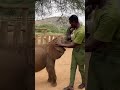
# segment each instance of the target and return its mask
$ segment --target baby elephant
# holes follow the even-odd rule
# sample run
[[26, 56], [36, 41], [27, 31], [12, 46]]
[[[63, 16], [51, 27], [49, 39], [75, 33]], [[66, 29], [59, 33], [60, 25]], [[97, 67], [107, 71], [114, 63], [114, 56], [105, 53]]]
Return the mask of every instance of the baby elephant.
[[59, 58], [64, 54], [65, 50], [65, 48], [58, 46], [55, 45], [56, 43], [62, 39], [63, 38], [57, 37], [59, 38], [56, 38], [49, 43], [45, 45], [37, 46], [35, 48], [35, 72], [36, 72], [40, 71], [46, 67], [46, 69], [48, 73], [48, 83], [49, 81], [54, 88], [57, 84], [56, 80], [57, 76], [56, 78], [55, 67], [55, 60]]

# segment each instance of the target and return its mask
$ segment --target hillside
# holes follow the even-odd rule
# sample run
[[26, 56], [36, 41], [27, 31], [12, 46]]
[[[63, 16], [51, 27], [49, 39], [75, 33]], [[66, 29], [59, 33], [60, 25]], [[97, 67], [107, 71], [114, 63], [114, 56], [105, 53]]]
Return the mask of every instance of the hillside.
[[47, 18], [42, 20], [36, 20], [35, 23], [36, 27], [37, 26], [45, 24], [52, 24], [59, 28], [62, 27], [67, 28], [69, 25], [68, 17], [61, 17], [63, 18], [57, 17], [49, 17], [51, 18]]
[[47, 33], [60, 33], [65, 34], [67, 30], [67, 29], [69, 26], [69, 18], [67, 17], [49, 17], [51, 18], [46, 18], [42, 20], [36, 20], [35, 23], [36, 33], [42, 33], [45, 31], [41, 32], [43, 31], [40, 29], [44, 29], [42, 30], [47, 29]]

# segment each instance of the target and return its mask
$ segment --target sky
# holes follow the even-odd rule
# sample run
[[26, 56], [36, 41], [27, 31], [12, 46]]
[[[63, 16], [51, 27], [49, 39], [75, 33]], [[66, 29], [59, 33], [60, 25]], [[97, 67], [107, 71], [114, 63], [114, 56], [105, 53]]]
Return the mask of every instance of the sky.
[[[81, 13], [82, 14], [78, 14], [78, 12], [71, 11], [67, 11], [67, 13], [62, 13], [65, 15], [63, 16], [68, 16], [69, 17], [73, 14], [77, 15], [79, 19], [79, 21], [83, 23], [84, 26], [85, 24], [85, 15]], [[61, 16], [63, 14], [59, 11], [58, 11], [55, 5], [56, 4], [53, 4], [52, 13], [53, 14], [49, 14], [49, 13], [45, 16], [43, 18], [45, 19], [46, 18], [58, 16]], [[35, 16], [35, 20], [41, 20], [42, 18], [40, 15], [39, 17], [36, 13]]]

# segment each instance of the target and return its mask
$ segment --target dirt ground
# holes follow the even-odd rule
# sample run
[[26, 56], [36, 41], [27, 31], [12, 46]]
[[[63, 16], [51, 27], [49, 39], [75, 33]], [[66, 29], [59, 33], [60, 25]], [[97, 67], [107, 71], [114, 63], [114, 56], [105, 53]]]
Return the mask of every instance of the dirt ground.
[[[63, 88], [67, 86], [69, 83], [70, 70], [70, 66], [71, 58], [72, 49], [66, 49], [65, 53], [64, 54], [61, 58], [56, 61], [56, 65], [55, 70], [56, 68], [57, 81], [57, 85], [56, 87], [52, 87], [50, 84], [50, 83], [47, 82], [48, 76], [45, 68], [44, 70], [43, 70], [39, 72], [35, 73], [35, 90], [63, 90]], [[77, 88], [78, 86], [81, 82], [81, 77], [79, 72], [77, 68], [76, 74], [76, 78], [75, 83], [74, 90], [81, 90]], [[86, 89], [81, 89], [84, 90]]]

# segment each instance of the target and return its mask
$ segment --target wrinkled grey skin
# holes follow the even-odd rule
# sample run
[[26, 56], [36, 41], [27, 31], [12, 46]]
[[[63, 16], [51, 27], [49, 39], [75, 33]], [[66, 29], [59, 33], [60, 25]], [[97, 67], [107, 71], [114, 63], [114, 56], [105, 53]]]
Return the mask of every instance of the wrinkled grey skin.
[[46, 68], [46, 69], [48, 73], [48, 83], [49, 81], [54, 88], [57, 84], [56, 80], [57, 76], [56, 78], [55, 67], [55, 60], [59, 58], [64, 54], [65, 50], [63, 47], [54, 46], [56, 45], [54, 44], [62, 38], [60, 38], [59, 37], [55, 39], [48, 44], [44, 45], [38, 46], [35, 47], [35, 72], [41, 71], [42, 69]]

